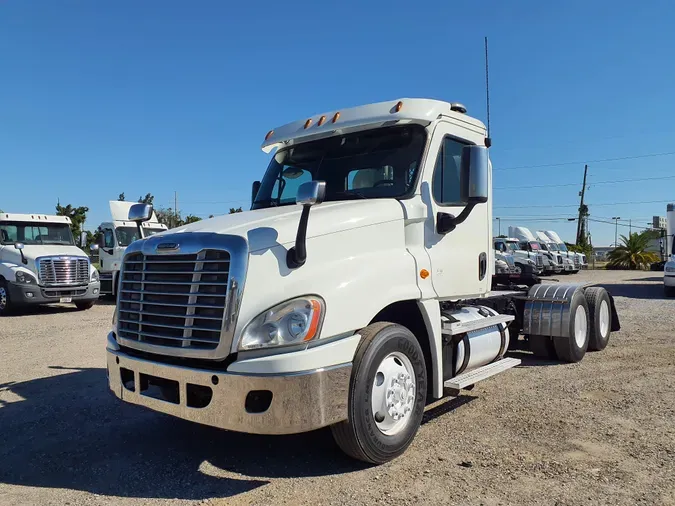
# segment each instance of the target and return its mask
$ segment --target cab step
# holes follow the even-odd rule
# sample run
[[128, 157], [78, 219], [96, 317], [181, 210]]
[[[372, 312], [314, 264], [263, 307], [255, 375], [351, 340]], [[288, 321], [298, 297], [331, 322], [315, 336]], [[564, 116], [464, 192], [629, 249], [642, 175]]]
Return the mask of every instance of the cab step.
[[442, 321], [442, 333], [445, 334], [455, 335], [473, 331], [513, 321], [516, 317], [512, 315], [496, 315], [466, 322], [458, 322]]
[[520, 364], [522, 360], [514, 358], [504, 358], [496, 362], [491, 363], [466, 373], [461, 374], [444, 382], [444, 387], [451, 390], [451, 395], [458, 395], [459, 390], [469, 387], [483, 380], [503, 372]]

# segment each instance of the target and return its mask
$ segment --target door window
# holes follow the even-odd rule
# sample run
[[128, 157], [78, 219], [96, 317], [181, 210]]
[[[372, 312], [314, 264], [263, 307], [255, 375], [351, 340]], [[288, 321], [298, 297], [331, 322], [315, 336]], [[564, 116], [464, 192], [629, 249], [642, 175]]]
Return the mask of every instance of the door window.
[[104, 229], [103, 236], [103, 244], [104, 248], [114, 248], [115, 246], [113, 231], [110, 229]]
[[438, 155], [434, 171], [432, 182], [432, 191], [434, 200], [439, 204], [449, 206], [465, 205], [461, 198], [460, 181], [461, 153], [465, 144], [458, 141], [450, 137], [445, 137]]

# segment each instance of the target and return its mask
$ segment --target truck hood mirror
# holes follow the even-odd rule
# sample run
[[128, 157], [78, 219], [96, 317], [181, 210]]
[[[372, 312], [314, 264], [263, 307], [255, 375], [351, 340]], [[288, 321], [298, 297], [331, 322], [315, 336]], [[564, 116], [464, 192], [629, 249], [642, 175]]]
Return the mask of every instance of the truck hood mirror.
[[14, 248], [20, 251], [22, 262], [25, 266], [28, 263], [26, 258], [24, 255], [23, 250], [25, 246], [22, 242], [17, 242], [14, 244]]
[[14, 248], [18, 250], [23, 250], [25, 246], [23, 243], [19, 242], [18, 242], [14, 244]]
[[90, 247], [90, 251], [93, 252], [95, 252], [99, 250], [99, 245], [97, 244], [92, 244]]
[[150, 220], [153, 214], [153, 206], [150, 204], [146, 204], [141, 203], [132, 205], [129, 209], [128, 217], [129, 221], [133, 221], [137, 223], [146, 221]]
[[306, 261], [307, 254], [306, 249], [306, 235], [310, 210], [313, 205], [322, 203], [325, 199], [326, 191], [326, 181], [310, 181], [299, 186], [296, 196], [296, 203], [303, 206], [297, 233], [295, 246], [289, 249], [287, 255], [287, 266], [291, 269], [300, 268]]

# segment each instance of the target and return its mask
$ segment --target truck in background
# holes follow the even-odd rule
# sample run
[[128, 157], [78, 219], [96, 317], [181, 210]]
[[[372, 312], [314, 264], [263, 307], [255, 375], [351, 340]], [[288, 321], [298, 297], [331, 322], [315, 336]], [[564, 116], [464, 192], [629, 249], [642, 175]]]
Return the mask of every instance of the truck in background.
[[548, 230], [543, 233], [550, 238], [553, 242], [557, 244], [560, 252], [563, 256], [567, 256], [574, 263], [575, 269], [581, 270], [582, 269], [587, 269], [588, 267], [587, 259], [585, 254], [576, 252], [569, 251], [565, 243], [555, 231]]
[[563, 270], [562, 257], [558, 255], [554, 255], [545, 248], [540, 242], [531, 232], [527, 227], [517, 227], [509, 226], [509, 236], [519, 239], [521, 248], [522, 249], [529, 252], [541, 254], [543, 258], [543, 264], [544, 274], [555, 274], [559, 273]]
[[129, 221], [128, 217], [130, 208], [135, 203], [124, 201], [109, 201], [109, 207], [112, 221], [101, 223], [98, 228], [100, 236], [98, 247], [101, 290], [101, 294], [116, 296], [117, 291], [120, 267], [125, 250], [134, 241], [168, 230], [167, 226], [159, 222], [154, 211], [150, 220], [142, 223], [140, 229], [135, 222]]
[[38, 214], [1, 213], [0, 218], [0, 317], [9, 314], [14, 310], [23, 306], [59, 303], [73, 303], [80, 310], [91, 308], [99, 297], [100, 290], [99, 275], [97, 271], [91, 264], [88, 256], [76, 246], [71, 229], [70, 217]]
[[567, 256], [564, 252], [560, 251], [558, 244], [556, 243], [542, 231], [537, 231], [536, 236], [538, 239], [541, 246], [552, 255], [556, 256], [558, 263], [562, 262], [562, 273], [567, 274], [573, 274], [578, 272], [579, 268], [575, 265], [574, 261]]
[[667, 205], [667, 216], [666, 243], [667, 260], [664, 267], [664, 291], [665, 295], [671, 297], [675, 296], [675, 204], [671, 203]]
[[[292, 434], [330, 426], [337, 445], [351, 457], [375, 464], [388, 462], [404, 452], [418, 432], [427, 402], [460, 392], [521, 363], [519, 358], [506, 356], [510, 341], [524, 336], [534, 354], [573, 363], [582, 360], [587, 350], [602, 350], [619, 324], [610, 294], [604, 288], [550, 283], [514, 291], [491, 292], [494, 255], [492, 236], [492, 181], [485, 125], [467, 114], [463, 105], [425, 99], [401, 99], [313, 115], [268, 131], [262, 143], [263, 152], [275, 151], [261, 181], [254, 183], [252, 210], [193, 223], [129, 244], [122, 260], [119, 295], [106, 350], [109, 388], [120, 400], [188, 420], [230, 430], [263, 434]], [[129, 210], [129, 220], [142, 222], [152, 217], [152, 206], [137, 204]]]
[[493, 242], [495, 251], [512, 255], [515, 263], [519, 267], [523, 273], [529, 273], [539, 275], [544, 272], [544, 260], [542, 254], [528, 251], [522, 249], [520, 241], [516, 238], [510, 237], [506, 238], [500, 237], [494, 237]]

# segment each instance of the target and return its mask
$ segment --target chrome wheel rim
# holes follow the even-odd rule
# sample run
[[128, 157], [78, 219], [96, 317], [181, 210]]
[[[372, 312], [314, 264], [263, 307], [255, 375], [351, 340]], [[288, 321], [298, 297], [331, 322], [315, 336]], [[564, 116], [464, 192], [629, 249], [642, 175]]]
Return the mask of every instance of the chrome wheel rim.
[[411, 418], [412, 411], [415, 405], [416, 396], [415, 373], [411, 362], [403, 353], [393, 352], [384, 357], [378, 367], [373, 382], [371, 393], [371, 401], [372, 415], [379, 430], [386, 435], [396, 435], [406, 428]]
[[588, 324], [587, 315], [586, 311], [584, 307], [580, 305], [577, 309], [575, 316], [575, 336], [574, 336], [576, 343], [579, 348], [583, 348], [584, 344], [585, 344], [588, 330]]
[[600, 334], [603, 338], [608, 334], [610, 318], [609, 306], [606, 300], [602, 300], [599, 310]]

